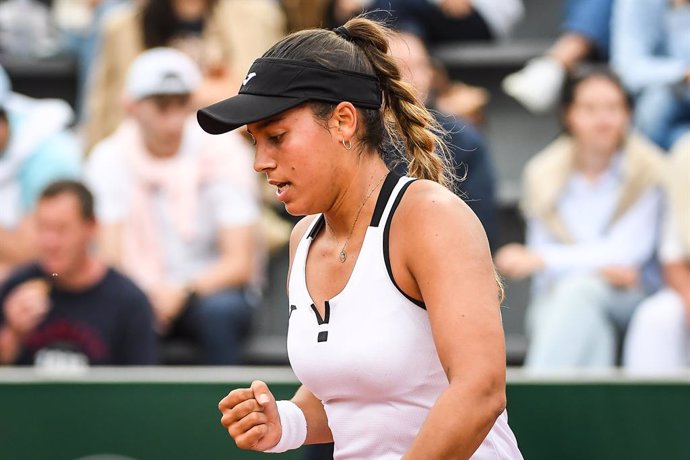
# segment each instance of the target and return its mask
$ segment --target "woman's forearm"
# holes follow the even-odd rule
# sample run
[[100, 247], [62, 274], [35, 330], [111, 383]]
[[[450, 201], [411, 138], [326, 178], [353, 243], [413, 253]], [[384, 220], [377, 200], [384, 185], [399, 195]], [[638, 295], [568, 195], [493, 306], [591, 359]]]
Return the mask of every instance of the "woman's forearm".
[[479, 447], [506, 406], [505, 385], [498, 382], [493, 383], [479, 382], [453, 382], [441, 395], [432, 408], [418, 435], [404, 459], [408, 460], [419, 459], [468, 459]]
[[292, 400], [304, 413], [307, 423], [307, 436], [304, 444], [318, 444], [332, 442], [333, 440], [332, 434], [328, 425], [328, 421], [325, 410], [321, 401], [309, 390], [302, 385], [297, 391]]

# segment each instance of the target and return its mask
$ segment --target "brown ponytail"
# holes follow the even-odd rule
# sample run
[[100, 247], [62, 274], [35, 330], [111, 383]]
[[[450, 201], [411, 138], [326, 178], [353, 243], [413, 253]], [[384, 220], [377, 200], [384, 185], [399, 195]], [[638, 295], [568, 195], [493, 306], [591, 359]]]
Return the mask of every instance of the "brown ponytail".
[[442, 130], [432, 115], [418, 98], [411, 84], [402, 80], [400, 71], [394, 59], [388, 54], [390, 31], [378, 23], [359, 16], [347, 22], [344, 26], [351, 37], [352, 41], [359, 46], [366, 56], [381, 84], [384, 94], [384, 118], [389, 139], [402, 141], [405, 158], [408, 165], [408, 171], [411, 176], [435, 181], [452, 189], [453, 176], [449, 173], [447, 149], [440, 134]]
[[[361, 72], [376, 75], [380, 82], [384, 95], [384, 110], [358, 109], [362, 115], [364, 127], [358, 136], [361, 143], [383, 154], [386, 143], [403, 157], [398, 159], [407, 164], [408, 174], [413, 177], [435, 181], [453, 190], [454, 181], [447, 149], [442, 137], [443, 131], [433, 116], [418, 99], [411, 85], [403, 81], [396, 63], [388, 53], [388, 40], [392, 32], [380, 23], [361, 17], [348, 20], [339, 33], [322, 29], [303, 30], [292, 34], [282, 40], [265, 53], [263, 57], [275, 57], [315, 62], [328, 68]], [[327, 119], [335, 105], [314, 103], [315, 115]]]

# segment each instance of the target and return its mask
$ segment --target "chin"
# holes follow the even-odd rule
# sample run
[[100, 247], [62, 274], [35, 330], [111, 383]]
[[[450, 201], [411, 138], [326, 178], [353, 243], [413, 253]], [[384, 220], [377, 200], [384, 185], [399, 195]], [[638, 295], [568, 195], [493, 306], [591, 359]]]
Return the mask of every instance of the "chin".
[[42, 260], [40, 263], [43, 271], [49, 274], [56, 273], [60, 274], [65, 272], [67, 268], [67, 264], [56, 261], [46, 260]]
[[295, 206], [291, 206], [287, 204], [285, 204], [285, 208], [286, 212], [292, 216], [298, 217], [303, 216], [309, 215], [310, 213], [306, 211], [302, 210]]

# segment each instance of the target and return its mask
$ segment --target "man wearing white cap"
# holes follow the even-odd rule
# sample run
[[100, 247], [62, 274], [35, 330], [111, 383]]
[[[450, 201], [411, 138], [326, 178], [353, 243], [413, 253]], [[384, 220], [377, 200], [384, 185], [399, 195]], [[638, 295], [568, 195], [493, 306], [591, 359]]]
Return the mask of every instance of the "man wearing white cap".
[[257, 246], [255, 239], [259, 211], [257, 190], [252, 170], [250, 149], [240, 135], [210, 136], [202, 131], [192, 116], [191, 96], [201, 82], [201, 75], [194, 62], [181, 52], [167, 48], [157, 48], [142, 53], [130, 67], [125, 88], [124, 101], [128, 116], [111, 136], [96, 145], [86, 165], [86, 177], [96, 197], [98, 219], [102, 222], [100, 249], [109, 261], [119, 266], [143, 288], [151, 300], [161, 334], [167, 337], [180, 335], [192, 338], [202, 344], [205, 364], [236, 364], [241, 358], [241, 342], [249, 327], [253, 306], [251, 286], [255, 275]]

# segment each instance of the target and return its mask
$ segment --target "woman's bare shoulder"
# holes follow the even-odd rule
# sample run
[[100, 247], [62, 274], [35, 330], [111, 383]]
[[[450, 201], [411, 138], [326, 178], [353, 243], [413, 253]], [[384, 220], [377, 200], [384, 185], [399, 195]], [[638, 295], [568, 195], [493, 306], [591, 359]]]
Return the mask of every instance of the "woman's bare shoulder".
[[393, 224], [393, 231], [402, 236], [406, 241], [415, 243], [407, 245], [409, 249], [415, 248], [424, 250], [426, 244], [448, 244], [447, 251], [465, 251], [467, 246], [483, 245], [489, 246], [486, 234], [478, 218], [465, 202], [457, 195], [445, 187], [434, 182], [426, 180], [419, 180], [411, 184], [400, 203], [399, 207], [395, 214]]
[[401, 220], [409, 220], [411, 224], [419, 220], [421, 224], [433, 222], [434, 218], [438, 218], [440, 224], [449, 219], [459, 219], [465, 221], [478, 221], [472, 210], [460, 197], [447, 188], [435, 182], [427, 180], [418, 180], [410, 185], [403, 198], [396, 213], [400, 213]]

